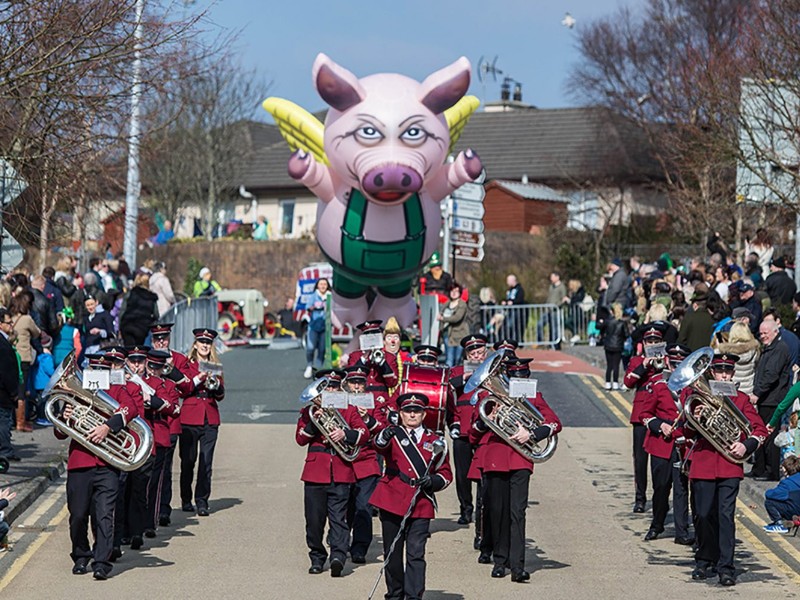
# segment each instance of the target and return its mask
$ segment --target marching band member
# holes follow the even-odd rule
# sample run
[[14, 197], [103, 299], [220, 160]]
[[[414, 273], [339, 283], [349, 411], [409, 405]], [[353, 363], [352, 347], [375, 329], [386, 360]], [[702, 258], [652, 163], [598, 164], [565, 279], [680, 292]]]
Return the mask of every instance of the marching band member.
[[[679, 433], [675, 439], [676, 459], [672, 464], [673, 517], [675, 525], [675, 534], [674, 543], [681, 545], [693, 545], [695, 541], [689, 530], [690, 516], [691, 501], [690, 500], [688, 475], [689, 455], [691, 444], [687, 442], [685, 435]], [[674, 371], [682, 361], [691, 354], [691, 349], [687, 346], [678, 343], [667, 346], [667, 365], [670, 373]], [[685, 424], [685, 417], [678, 422], [682, 429]], [[668, 379], [666, 371], [663, 376]], [[695, 513], [691, 509], [691, 514]]]
[[[525, 529], [530, 477], [533, 471], [533, 462], [518, 452], [501, 437], [492, 432], [488, 438], [481, 464], [486, 480], [487, 493], [485, 500], [488, 506], [494, 565], [491, 576], [495, 578], [503, 578], [510, 567], [513, 582], [524, 582], [530, 580], [530, 575], [525, 569]], [[541, 393], [537, 392], [534, 398], [529, 399], [545, 419], [545, 423], [530, 432], [520, 426], [511, 439], [520, 444], [525, 444], [531, 439], [538, 441], [551, 437], [561, 431], [562, 426], [557, 416], [545, 401]], [[532, 359], [509, 358], [505, 366], [510, 377], [525, 378], [530, 376], [529, 364]], [[475, 433], [479, 435], [490, 429], [477, 415], [472, 426]], [[489, 415], [494, 414], [500, 407], [496, 404]]]
[[[456, 492], [459, 501], [460, 511], [459, 524], [465, 525], [472, 522], [474, 508], [472, 492], [472, 484], [468, 477], [468, 473], [474, 454], [474, 447], [469, 438], [469, 429], [473, 420], [474, 406], [471, 401], [472, 394], [464, 394], [463, 389], [469, 378], [469, 374], [465, 375], [463, 365], [459, 365], [450, 369], [450, 383], [453, 387], [457, 399], [455, 403], [453, 419], [449, 431], [453, 441], [452, 448], [455, 473]], [[488, 340], [482, 333], [465, 336], [460, 342], [467, 362], [472, 363], [480, 363], [485, 360]], [[480, 482], [477, 494], [478, 513], [480, 513]]]
[[[373, 538], [372, 519], [372, 510], [369, 501], [381, 474], [381, 469], [374, 449], [365, 445], [352, 463], [355, 479], [348, 508], [348, 523], [352, 532], [350, 551], [352, 562], [356, 564], [366, 564], [366, 557]], [[345, 370], [345, 377], [341, 384], [344, 391], [351, 393], [365, 393], [368, 372], [364, 367], [356, 365]], [[385, 426], [385, 422], [378, 420], [383, 418], [379, 409], [356, 408], [372, 438]]]
[[[740, 482], [744, 475], [742, 464], [731, 461], [703, 437], [698, 434], [692, 453], [689, 477], [693, 498], [697, 548], [692, 579], [703, 580], [716, 569], [721, 586], [732, 586], [736, 583], [734, 561], [735, 531], [735, 508]], [[738, 390], [730, 399], [749, 421], [751, 428], [750, 437], [733, 443], [729, 449], [731, 455], [740, 459], [751, 454], [764, 442], [768, 435], [766, 427], [746, 394]], [[710, 369], [713, 379], [719, 381], [732, 381], [738, 356], [727, 354], [715, 354]], [[686, 428], [687, 434], [693, 431], [688, 422]], [[695, 417], [699, 415], [701, 407], [697, 406]]]
[[[400, 411], [401, 425], [392, 425], [383, 430], [374, 441], [374, 447], [386, 458], [386, 470], [369, 502], [380, 510], [385, 559], [387, 563], [385, 574], [387, 589], [386, 599], [422, 599], [425, 588], [425, 547], [430, 534], [430, 521], [434, 516], [435, 502], [434, 493], [444, 489], [453, 480], [447, 453], [441, 454], [441, 463], [431, 465], [435, 441], [442, 438], [422, 426], [424, 412], [429, 403], [427, 396], [413, 393], [400, 395], [397, 400]], [[411, 508], [416, 487], [421, 491]], [[403, 525], [404, 516], [410, 511], [409, 517]], [[405, 546], [405, 569], [403, 558]], [[396, 538], [396, 547], [391, 548]]]
[[[153, 349], [168, 352], [170, 356], [167, 362], [172, 368], [166, 377], [175, 383], [181, 403], [194, 389], [193, 383], [185, 374], [188, 370], [188, 359], [184, 354], [170, 349], [171, 331], [174, 323], [166, 323], [153, 325], [150, 330]], [[158, 526], [169, 526], [171, 522], [172, 480], [172, 469], [175, 451], [181, 431], [180, 413], [176, 415], [166, 415], [169, 428], [169, 446], [166, 450], [163, 463], [160, 503]]]
[[163, 484], [166, 456], [170, 446], [169, 418], [177, 418], [180, 413], [179, 395], [175, 384], [172, 380], [160, 377], [171, 354], [160, 350], [152, 349], [147, 354], [145, 382], [156, 391], [145, 405], [145, 417], [153, 432], [155, 458], [147, 489], [147, 509], [144, 533], [145, 537], [154, 537], [160, 509], [161, 489]]
[[[306, 537], [311, 565], [308, 570], [308, 574], [318, 574], [322, 572], [328, 553], [323, 543], [323, 535], [326, 519], [329, 525], [330, 561], [331, 577], [341, 577], [349, 547], [349, 532], [347, 524], [347, 509], [352, 487], [356, 480], [352, 464], [340, 456], [325, 436], [312, 421], [312, 410], [315, 415], [322, 410], [317, 399], [301, 410], [297, 423], [295, 439], [298, 445], [308, 447], [301, 479], [304, 483], [304, 505], [306, 529]], [[325, 409], [338, 411], [348, 426], [347, 431], [339, 427], [328, 433], [335, 444], [344, 441], [352, 445], [363, 446], [369, 438], [368, 430], [355, 407], [349, 406], [345, 409]]]
[[[645, 541], [655, 540], [664, 530], [664, 525], [669, 508], [670, 491], [673, 485], [674, 467], [676, 463], [680, 465], [681, 459], [675, 440], [684, 435], [678, 424], [679, 411], [664, 378], [660, 377], [652, 380], [649, 385], [650, 390], [641, 407], [641, 420], [647, 430], [643, 446], [650, 458], [651, 472], [653, 488], [652, 505], [653, 515], [649, 529], [644, 537]], [[688, 525], [688, 496], [674, 496], [674, 505], [675, 542], [684, 545], [690, 545], [695, 541], [689, 537]]]
[[[661, 369], [655, 357], [646, 357], [642, 355], [632, 356], [623, 380], [624, 385], [629, 389], [636, 389], [629, 421], [633, 427], [633, 453], [635, 494], [634, 513], [644, 513], [646, 504], [648, 455], [644, 448], [644, 443], [647, 429], [643, 423], [641, 414], [642, 408], [647, 402], [651, 393], [653, 383], [662, 379]], [[645, 348], [648, 346], [663, 343], [663, 334], [659, 329], [652, 327], [643, 332], [643, 344]]]
[[[71, 557], [74, 563], [72, 573], [77, 575], [87, 573], [90, 559], [95, 579], [106, 580], [112, 569], [111, 559], [114, 531], [114, 509], [119, 483], [119, 471], [73, 440], [70, 442], [67, 469], [67, 504], [70, 515], [69, 526], [72, 546]], [[89, 440], [95, 443], [101, 443], [110, 432], [118, 433], [133, 419], [140, 416], [139, 402], [135, 398], [136, 391], [128, 386], [122, 386], [114, 395], [120, 407], [105, 423], [94, 428], [88, 434]], [[108, 369], [109, 362], [100, 355], [88, 355], [89, 367], [95, 369]], [[72, 407], [67, 405], [62, 416], [69, 423], [73, 413]], [[89, 545], [88, 532], [91, 516], [94, 546]], [[66, 439], [67, 435], [54, 428], [54, 435], [59, 439]]]
[[199, 328], [192, 330], [195, 340], [189, 352], [186, 377], [192, 381], [194, 387], [192, 392], [185, 398], [181, 408], [180, 416], [181, 428], [179, 453], [181, 462], [180, 487], [182, 510], [186, 512], [195, 512], [195, 507], [192, 503], [192, 485], [194, 478], [194, 468], [197, 463], [197, 481], [194, 489], [197, 516], [209, 516], [209, 499], [211, 491], [212, 465], [220, 421], [218, 403], [224, 399], [225, 393], [224, 382], [221, 377], [217, 389], [209, 389], [209, 374], [200, 370], [199, 362], [220, 363], [219, 357], [213, 343], [218, 334], [215, 330], [207, 328]]
[[[356, 350], [347, 356], [347, 366], [352, 366], [360, 364], [368, 369], [366, 392], [371, 392], [375, 397], [376, 406], [381, 407], [382, 414], [386, 414], [391, 410], [397, 410], [389, 393], [389, 388], [394, 388], [399, 384], [397, 361], [397, 356], [390, 353], [383, 352], [377, 358], [373, 357], [373, 352], [366, 353], [360, 350]], [[375, 320], [365, 322], [357, 326], [362, 335], [367, 334], [382, 333], [381, 321]]]

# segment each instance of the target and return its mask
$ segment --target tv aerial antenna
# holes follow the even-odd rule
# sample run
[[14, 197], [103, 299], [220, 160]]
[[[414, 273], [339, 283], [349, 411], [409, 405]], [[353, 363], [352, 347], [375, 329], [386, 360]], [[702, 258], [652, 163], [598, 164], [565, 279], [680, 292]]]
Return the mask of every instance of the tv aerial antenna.
[[491, 62], [483, 56], [480, 57], [477, 67], [477, 76], [479, 81], [482, 85], [482, 100], [485, 106], [486, 88], [486, 81], [490, 76], [496, 84], [498, 75], [503, 75], [503, 71], [497, 67], [498, 56], [496, 54]]

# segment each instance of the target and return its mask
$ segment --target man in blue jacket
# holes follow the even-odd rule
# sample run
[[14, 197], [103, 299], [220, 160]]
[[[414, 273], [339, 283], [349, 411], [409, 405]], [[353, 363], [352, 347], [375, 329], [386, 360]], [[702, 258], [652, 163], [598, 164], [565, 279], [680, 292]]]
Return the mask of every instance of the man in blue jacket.
[[772, 522], [764, 527], [765, 531], [773, 533], [787, 533], [788, 529], [784, 526], [783, 521], [787, 520], [791, 521], [795, 515], [800, 515], [800, 459], [794, 456], [788, 456], [781, 465], [781, 470], [787, 474], [776, 487], [765, 492], [765, 507]]

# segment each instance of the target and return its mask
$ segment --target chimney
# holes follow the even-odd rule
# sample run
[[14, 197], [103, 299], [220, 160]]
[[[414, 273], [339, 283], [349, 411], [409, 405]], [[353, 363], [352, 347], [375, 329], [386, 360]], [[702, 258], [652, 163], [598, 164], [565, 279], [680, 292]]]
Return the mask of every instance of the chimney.
[[529, 182], [527, 174], [523, 174], [521, 179], [521, 183], [526, 184], [530, 183]]
[[518, 102], [522, 102], [522, 98], [521, 83], [517, 82], [515, 84], [513, 96], [513, 100]]
[[510, 101], [510, 78], [506, 77], [501, 85], [501, 101]]

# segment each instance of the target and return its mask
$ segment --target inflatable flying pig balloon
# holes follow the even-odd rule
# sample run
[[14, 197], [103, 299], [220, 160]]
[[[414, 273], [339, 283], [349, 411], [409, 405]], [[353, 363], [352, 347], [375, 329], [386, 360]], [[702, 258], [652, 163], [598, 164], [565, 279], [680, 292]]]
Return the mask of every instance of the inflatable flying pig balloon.
[[[268, 98], [262, 106], [272, 114], [293, 151], [288, 168], [290, 176], [306, 185], [318, 199], [316, 236], [321, 249], [334, 268], [332, 282], [334, 322], [357, 324], [373, 318], [384, 321], [394, 315], [404, 327], [416, 320], [417, 310], [411, 292], [413, 279], [436, 249], [440, 238], [441, 218], [440, 201], [460, 186], [477, 178], [482, 171], [481, 159], [471, 150], [459, 153], [452, 164], [445, 161], [470, 116], [479, 104], [477, 98], [464, 96], [470, 84], [470, 62], [463, 57], [419, 82], [398, 74], [377, 74], [360, 79], [321, 53], [312, 65], [313, 84], [330, 108], [324, 125], [302, 108], [284, 99]], [[377, 295], [369, 307], [366, 293], [371, 286]]]

